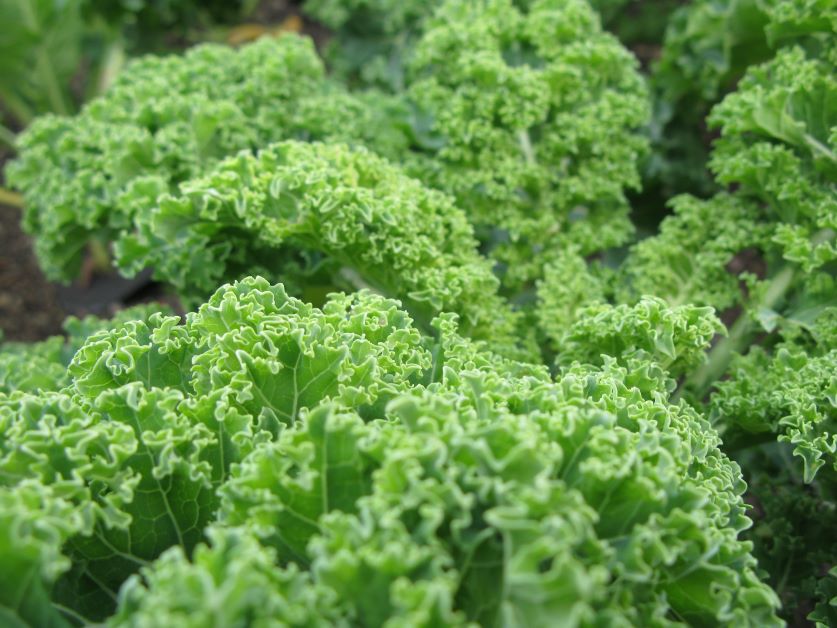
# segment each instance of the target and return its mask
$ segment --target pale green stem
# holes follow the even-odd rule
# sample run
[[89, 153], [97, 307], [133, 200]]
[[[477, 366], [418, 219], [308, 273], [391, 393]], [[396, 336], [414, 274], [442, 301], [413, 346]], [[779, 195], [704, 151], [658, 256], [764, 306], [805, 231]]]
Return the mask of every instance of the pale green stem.
[[805, 137], [806, 142], [813, 150], [831, 161], [837, 161], [837, 158], [834, 153], [828, 147], [824, 145], [811, 135], [806, 134]]
[[[745, 312], [738, 319], [732, 327], [727, 337], [720, 340], [710, 352], [706, 362], [685, 384], [684, 388], [691, 390], [700, 398], [704, 396], [715, 382], [723, 376], [734, 356], [742, 352], [749, 344], [755, 329], [755, 324]], [[789, 265], [784, 268], [772, 279], [764, 296], [758, 305], [757, 309], [773, 309], [782, 299], [790, 287], [794, 278], [795, 268]]]
[[[53, 65], [48, 53], [44, 47], [38, 47], [36, 55], [36, 62], [37, 72], [46, 89], [49, 102], [54, 112], [64, 115], [69, 114], [70, 110], [64, 97], [61, 86], [56, 76]], [[39, 32], [39, 25], [30, 0], [18, 0], [18, 5], [28, 27], [34, 32]]]
[[16, 134], [7, 127], [1, 124], [0, 125], [0, 143], [2, 143], [13, 149], [17, 148], [16, 147], [16, 141], [17, 139]]
[[518, 138], [521, 150], [528, 164], [532, 165], [536, 163], [536, 159], [534, 151], [528, 131], [522, 129], [518, 134]]
[[123, 40], [119, 37], [110, 44], [102, 62], [95, 88], [96, 90], [94, 97], [103, 94], [111, 86], [121, 70], [124, 66], [126, 59]]

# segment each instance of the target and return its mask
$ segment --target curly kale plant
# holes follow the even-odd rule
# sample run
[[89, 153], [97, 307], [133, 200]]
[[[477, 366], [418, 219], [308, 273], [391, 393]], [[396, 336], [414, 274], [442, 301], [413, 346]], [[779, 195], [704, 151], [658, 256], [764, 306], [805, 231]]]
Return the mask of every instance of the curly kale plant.
[[[5, 565], [21, 576], [0, 579], [0, 614], [14, 625], [66, 626], [101, 620], [115, 626], [277, 623], [288, 625], [479, 625], [695, 624], [778, 625], [775, 595], [757, 578], [749, 544], [737, 538], [747, 525], [740, 469], [718, 450], [718, 435], [696, 412], [655, 392], [655, 384], [613, 363], [572, 366], [553, 383], [545, 369], [509, 362], [458, 336], [450, 315], [435, 320], [436, 336], [422, 336], [397, 303], [366, 292], [331, 296], [321, 310], [288, 297], [282, 287], [258, 278], [223, 287], [184, 322], [161, 314], [94, 333], [74, 356], [62, 390], [0, 394], [0, 541]], [[686, 326], [684, 343], [700, 348], [703, 336]]]
[[[800, 47], [784, 48], [773, 60], [750, 70], [737, 91], [726, 98], [713, 112], [710, 121], [721, 128], [721, 137], [716, 143], [710, 163], [720, 183], [736, 188], [703, 202], [686, 196], [675, 201], [675, 215], [663, 222], [660, 234], [637, 245], [623, 268], [622, 299], [651, 292], [673, 301], [711, 305], [721, 309], [736, 305], [746, 308], [726, 340], [712, 351], [717, 357], [691, 379], [699, 395], [724, 372], [732, 356], [745, 350], [759, 328], [767, 332], [796, 323], [808, 329], [833, 309], [835, 245], [837, 226], [837, 195], [833, 182], [837, 172], [834, 130], [837, 126], [837, 83], [832, 70], [837, 49], [832, 46], [820, 58], [807, 56]], [[755, 252], [759, 265], [747, 265], [744, 253]], [[738, 280], [747, 285], [745, 291], [739, 287]]]
[[477, 228], [480, 237], [502, 265], [503, 282], [512, 290], [542, 275], [544, 265], [561, 249], [573, 244], [586, 255], [625, 242], [632, 232], [624, 190], [638, 185], [637, 161], [646, 146], [637, 129], [647, 118], [647, 97], [633, 58], [614, 37], [602, 31], [596, 14], [585, 2], [570, 0], [540, 0], [523, 12], [507, 0], [489, 0], [478, 2], [449, 1], [442, 5], [430, 21], [412, 59], [408, 94], [430, 129], [408, 169], [424, 180], [454, 195]]
[[[505, 294], [527, 310], [533, 283], [560, 248], [573, 245], [588, 255], [625, 242], [632, 233], [624, 191], [638, 183], [636, 164], [645, 144], [637, 129], [647, 115], [646, 93], [632, 57], [612, 36], [602, 32], [595, 12], [582, 0], [540, 0], [523, 12], [506, 0], [473, 3], [451, 0], [441, 5], [418, 42], [405, 94], [349, 93], [328, 79], [309, 41], [293, 36], [261, 41], [236, 51], [216, 46], [195, 47], [183, 57], [143, 58], [130, 65], [111, 90], [74, 118], [47, 117], [36, 122], [21, 139], [21, 157], [8, 168], [9, 181], [23, 192], [26, 203], [25, 225], [49, 276], [70, 278], [78, 271], [88, 241], [112, 247], [117, 267], [129, 274], [153, 264], [157, 275], [187, 298], [205, 298], [220, 282], [259, 272], [284, 281], [293, 292], [315, 299], [330, 290], [368, 285], [400, 300], [423, 322], [443, 310], [462, 314], [464, 332], [479, 338], [491, 338], [517, 355], [534, 355], [530, 340], [500, 299], [488, 264], [476, 255], [476, 242], [491, 253]], [[308, 142], [343, 143], [360, 152], [317, 144], [277, 158], [271, 143], [290, 139]], [[410, 180], [361, 146], [400, 164], [407, 174], [453, 197], [456, 204]], [[462, 215], [474, 228], [475, 241]]]
[[[837, 240], [837, 14], [833, 0], [698, 0], [676, 12], [648, 90], [635, 57], [601, 27], [600, 12], [634, 11], [623, 0], [447, 0], [395, 3], [388, 0], [308, 0], [306, 8], [336, 30], [330, 76], [308, 40], [289, 35], [239, 48], [200, 46], [182, 56], [134, 60], [109, 92], [72, 118], [41, 118], [23, 136], [8, 178], [26, 197], [25, 224], [50, 275], [72, 278], [89, 247], [106, 247], [116, 267], [128, 276], [149, 267], [194, 310], [183, 319], [143, 308], [107, 322], [70, 322], [65, 337], [0, 348], [0, 561], [0, 623], [12, 625], [206, 626], [691, 625], [837, 625]], [[637, 187], [649, 129], [652, 141], [645, 182], [664, 181], [672, 212], [659, 226], [646, 224], [647, 207], [629, 207], [626, 192]]]
[[[328, 27], [334, 33], [326, 49], [326, 58], [332, 71], [350, 84], [380, 87], [392, 91], [403, 90], [406, 80], [406, 67], [410, 62], [417, 42], [427, 28], [429, 21], [446, 0], [305, 0], [302, 8], [307, 15]], [[677, 5], [677, 0], [659, 0], [648, 7], [635, 0], [590, 0], [589, 4], [600, 14], [602, 22], [609, 28], [613, 28], [626, 43], [650, 38], [657, 42], [662, 36], [667, 16]], [[512, 4], [524, 10], [534, 3], [530, 0], [514, 0]]]
[[[707, 123], [721, 132], [708, 161], [718, 185], [727, 188], [705, 200], [682, 194], [671, 201], [674, 214], [663, 221], [658, 233], [634, 245], [623, 262], [616, 255], [592, 259], [576, 247], [565, 248], [548, 266], [538, 288], [540, 305], [537, 315], [543, 338], [549, 341], [559, 366], [581, 351], [588, 361], [597, 353], [616, 357], [637, 330], [632, 318], [654, 294], [675, 311], [710, 305], [730, 324], [729, 331], [715, 342], [704, 365], [696, 361], [679, 373], [675, 395], [704, 410], [721, 433], [725, 449], [739, 461], [752, 488], [747, 498], [756, 506], [758, 525], [746, 535], [754, 541], [760, 561], [783, 600], [785, 617], [794, 622], [809, 616], [829, 625], [833, 583], [829, 573], [837, 561], [833, 546], [823, 546], [819, 529], [805, 521], [815, 511], [825, 530], [837, 527], [837, 457], [837, 420], [835, 398], [837, 295], [835, 280], [837, 217], [837, 122], [833, 4], [812, 2], [759, 3], [761, 37], [778, 49], [769, 61], [749, 67], [735, 90], [714, 108]], [[713, 77], [705, 82], [714, 98], [722, 95], [721, 81], [710, 65], [698, 64]], [[732, 9], [744, 11], [744, 3], [703, 3], [690, 11]], [[660, 362], [654, 355], [660, 344], [640, 343], [648, 357], [632, 366]], [[654, 332], [662, 335], [672, 322], [660, 317]], [[795, 495], [806, 496], [797, 509], [783, 507]], [[723, 27], [713, 34], [730, 41]], [[702, 82], [692, 76], [691, 89]]]
[[510, 0], [448, 0], [439, 3], [399, 4], [399, 11], [386, 12], [392, 3], [309, 2], [312, 11], [338, 25], [376, 15], [384, 31], [403, 29], [413, 15], [422, 15], [420, 32], [409, 35], [413, 44], [399, 83], [403, 86], [403, 105], [394, 105], [388, 116], [395, 128], [406, 128], [408, 143], [404, 152], [391, 145], [387, 156], [401, 161], [408, 173], [452, 195], [468, 215], [483, 246], [500, 265], [500, 274], [507, 294], [526, 301], [532, 281], [541, 277], [545, 266], [559, 250], [572, 244], [588, 255], [627, 242], [633, 233], [625, 191], [639, 185], [637, 164], [647, 145], [639, 130], [649, 116], [647, 93], [635, 60], [613, 36], [603, 31], [597, 13], [583, 0], [541, 0], [530, 3], [515, 3]]
[[288, 138], [353, 140], [376, 134], [374, 116], [361, 100], [351, 99], [325, 79], [323, 67], [309, 40], [288, 34], [276, 40], [264, 39], [238, 50], [216, 45], [193, 47], [184, 56], [145, 57], [131, 63], [105, 96], [89, 103], [77, 117], [69, 118], [50, 116], [39, 119], [19, 138], [20, 158], [7, 169], [8, 180], [24, 193], [26, 208], [24, 227], [36, 237], [35, 247], [46, 273], [55, 279], [75, 276], [86, 243], [93, 238], [105, 244], [116, 239], [159, 193], [174, 191], [179, 182], [204, 174], [219, 161], [242, 150], [255, 150], [275, 140]]
[[[837, 220], [837, 120], [834, 40], [817, 35], [827, 14], [792, 30], [790, 7], [778, 3], [771, 14], [786, 20], [766, 31], [779, 42], [786, 31], [797, 35], [768, 62], [749, 68], [737, 88], [714, 109], [708, 122], [721, 130], [709, 161], [717, 181], [728, 189], [705, 201], [684, 195], [673, 200], [674, 215], [664, 220], [658, 234], [635, 245], [621, 269], [611, 273], [568, 253], [549, 269], [541, 288], [543, 310], [538, 316], [547, 323], [552, 308], [568, 323], [584, 316], [573, 303], [604, 303], [609, 297], [629, 304], [651, 293], [670, 303], [714, 306], [733, 322], [727, 335], [714, 345], [705, 364], [683, 374], [677, 394], [707, 408], [724, 439], [725, 448], [740, 460], [753, 487], [752, 500], [768, 505], [769, 514], [753, 536], [770, 529], [771, 543], [756, 543], [770, 570], [770, 580], [785, 600], [789, 618], [808, 615], [814, 603], [829, 609], [828, 572], [837, 559], [832, 549], [821, 549], [821, 539], [795, 510], [782, 514], [777, 495], [788, 495], [804, 484], [827, 528], [837, 526], [837, 502], [835, 498], [837, 431], [834, 391], [837, 356], [834, 331], [837, 309], [835, 276]], [[558, 324], [550, 337], [560, 340], [565, 330]], [[769, 452], [756, 456], [751, 450], [760, 445]], [[807, 27], [815, 33], [799, 43]]]
[[434, 314], [448, 310], [462, 315], [463, 330], [473, 337], [493, 340], [495, 350], [515, 345], [516, 323], [510, 308], [497, 294], [498, 282], [487, 260], [479, 255], [470, 224], [447, 195], [426, 188], [365, 149], [315, 143], [285, 142], [266, 147], [255, 156], [246, 152], [224, 161], [206, 176], [182, 184], [178, 196], [163, 195], [158, 199], [142, 190], [128, 204], [152, 209], [135, 215], [135, 231], [126, 231], [115, 245], [117, 263], [129, 273], [152, 265], [157, 275], [173, 284], [182, 295], [196, 297], [206, 294], [223, 281], [256, 271], [285, 278], [300, 293], [343, 283], [351, 287], [371, 287], [381, 293], [402, 299], [426, 328]]

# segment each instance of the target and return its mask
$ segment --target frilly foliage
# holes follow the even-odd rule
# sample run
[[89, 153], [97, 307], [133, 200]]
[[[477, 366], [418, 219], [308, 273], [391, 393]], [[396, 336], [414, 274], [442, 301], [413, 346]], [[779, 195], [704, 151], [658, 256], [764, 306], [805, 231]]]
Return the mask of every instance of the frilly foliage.
[[458, 335], [453, 317], [436, 319], [436, 336], [423, 336], [396, 302], [365, 292], [333, 295], [320, 310], [287, 296], [283, 288], [256, 278], [225, 286], [183, 321], [161, 314], [94, 333], [71, 360], [68, 385], [62, 391], [0, 395], [1, 537], [26, 579], [0, 580], [2, 612], [13, 621], [60, 626], [108, 618], [109, 625], [203, 625], [207, 618], [298, 625], [454, 625], [476, 623], [655, 625], [700, 624], [777, 625], [775, 595], [757, 578], [749, 544], [736, 538], [747, 526], [740, 469], [718, 450], [718, 434], [689, 406], [672, 404], [650, 384], [610, 361], [598, 366], [575, 365], [553, 383], [546, 371], [496, 357]]
[[236, 51], [219, 45], [203, 45], [191, 49], [181, 56], [144, 57], [130, 63], [106, 95], [89, 103], [78, 116], [72, 118], [49, 116], [38, 119], [19, 139], [20, 158], [7, 169], [8, 180], [25, 194], [26, 204], [24, 227], [35, 236], [35, 247], [42, 265], [51, 278], [70, 278], [77, 272], [86, 241], [96, 238], [106, 244], [119, 236], [159, 193], [174, 191], [179, 183], [203, 174], [220, 160], [243, 150], [254, 150], [276, 140], [288, 138], [358, 140], [366, 134], [375, 134], [375, 117], [361, 100], [353, 100], [326, 79], [323, 66], [310, 41], [292, 34], [275, 39], [264, 39]]
[[[8, 178], [26, 197], [25, 224], [50, 275], [72, 277], [89, 242], [105, 245], [126, 275], [150, 266], [196, 310], [183, 319], [143, 309], [108, 322], [70, 322], [65, 336], [28, 347], [9, 343], [0, 354], [0, 555], [20, 577], [0, 577], [0, 624], [65, 626], [96, 622], [125, 626], [232, 624], [285, 625], [776, 625], [780, 621], [834, 623], [837, 510], [837, 283], [835, 4], [830, 0], [699, 0], [676, 12], [648, 90], [635, 57], [602, 28], [599, 15], [585, 0], [446, 0], [423, 2], [309, 0], [305, 8], [337, 31], [329, 71], [306, 39], [289, 35], [236, 49], [203, 45], [182, 56], [134, 60], [109, 92], [72, 118], [44, 117], [24, 133]], [[637, 187], [650, 136], [644, 183], [663, 188], [672, 212], [657, 227], [638, 205], [630, 217], [626, 192]], [[595, 3], [605, 15], [634, 11], [621, 0]]]
[[[560, 248], [573, 247], [585, 256], [627, 242], [632, 232], [624, 190], [638, 185], [637, 162], [646, 145], [638, 129], [648, 116], [647, 94], [633, 58], [613, 36], [602, 31], [597, 14], [582, 0], [543, 0], [521, 9], [507, 0], [472, 3], [448, 0], [429, 18], [409, 62], [404, 93], [348, 92], [329, 79], [309, 40], [289, 35], [233, 50], [213, 45], [198, 46], [182, 56], [142, 58], [131, 63], [106, 95], [88, 104], [76, 118], [42, 117], [20, 137], [20, 156], [7, 170], [9, 181], [24, 193], [24, 226], [35, 238], [36, 251], [49, 277], [70, 278], [77, 272], [89, 241], [111, 246], [118, 269], [130, 275], [150, 265], [186, 299], [203, 299], [221, 282], [257, 272], [284, 281], [291, 291], [316, 301], [330, 290], [369, 286], [401, 300], [422, 324], [445, 309], [462, 315], [462, 332], [491, 341], [509, 355], [533, 358], [532, 339], [538, 335], [501, 301], [490, 264], [498, 271], [502, 293], [530, 315], [533, 287]], [[270, 173], [271, 144], [282, 140], [343, 145], [293, 149], [295, 162]], [[303, 196], [298, 216], [264, 204], [281, 186]], [[397, 166], [427, 186], [452, 195], [455, 204], [398, 173]], [[237, 194], [242, 176], [256, 183], [259, 191]], [[334, 164], [313, 154], [347, 153]], [[477, 258], [477, 242], [492, 261]], [[225, 195], [224, 210], [210, 196]]]
[[558, 364], [568, 365], [574, 362], [585, 364], [598, 364], [606, 356], [622, 361], [634, 360], [638, 363], [646, 362], [655, 364], [676, 379], [704, 362], [704, 353], [714, 336], [724, 329], [711, 308], [686, 305], [671, 308], [660, 298], [646, 297], [633, 306], [600, 304], [587, 306], [577, 314], [577, 320], [565, 330], [558, 343]]
[[[446, 0], [305, 0], [302, 8], [307, 15], [328, 27], [334, 34], [326, 49], [326, 58], [332, 71], [349, 83], [377, 87], [392, 91], [404, 89], [406, 69], [414, 52], [416, 42], [426, 30], [428, 21]], [[590, 5], [599, 12], [605, 22], [612, 20], [630, 0], [591, 0]], [[514, 4], [524, 8], [532, 4], [529, 0]], [[631, 32], [642, 29], [632, 24]]]
[[[712, 110], [708, 123], [721, 131], [709, 161], [716, 180], [729, 190], [704, 201], [685, 196], [674, 201], [674, 215], [663, 222], [660, 234], [636, 245], [622, 271], [626, 280], [615, 289], [627, 300], [651, 292], [674, 302], [712, 305], [738, 316], [728, 334], [710, 351], [708, 362], [684, 378], [681, 393], [699, 403], [707, 400], [713, 422], [722, 433], [726, 449], [741, 459], [754, 501], [764, 505], [763, 522], [752, 532], [758, 554], [786, 605], [785, 616], [799, 622], [816, 606], [811, 619], [827, 617], [833, 586], [827, 574], [835, 559], [833, 548], [820, 551], [822, 534], [805, 520], [816, 510], [826, 530], [837, 525], [834, 493], [837, 434], [834, 399], [835, 345], [835, 234], [837, 230], [837, 194], [835, 190], [837, 129], [834, 29], [837, 19], [834, 3], [811, 1], [758, 3], [760, 30], [770, 60], [739, 71], [729, 66], [722, 70], [728, 77], [744, 72], [737, 88]], [[806, 507], [783, 510], [796, 493], [805, 493]], [[714, 3], [739, 10], [747, 3]], [[711, 91], [719, 96], [724, 91], [710, 81]], [[758, 535], [770, 531], [770, 542]], [[689, 36], [700, 42], [697, 30]]]
[[497, 349], [513, 351], [517, 330], [511, 307], [497, 294], [499, 285], [487, 260], [480, 256], [470, 223], [448, 196], [425, 187], [366, 149], [315, 143], [287, 142], [266, 146], [255, 155], [246, 151], [224, 161], [204, 177], [181, 184], [179, 194], [131, 200], [129, 204], [153, 208], [135, 217], [133, 232], [127, 231], [115, 244], [116, 263], [128, 273], [152, 266], [157, 277], [173, 285], [181, 295], [195, 299], [212, 292], [214, 286], [253, 272], [285, 277], [296, 293], [343, 284], [350, 288], [367, 287], [402, 300], [425, 325], [442, 310], [461, 314], [464, 333], [491, 341]]
[[553, 251], [572, 245], [584, 255], [626, 242], [632, 232], [624, 190], [640, 184], [636, 165], [646, 146], [638, 129], [648, 117], [647, 95], [634, 59], [613, 36], [602, 31], [598, 17], [586, 2], [569, 0], [540, 0], [521, 10], [509, 0], [488, 0], [479, 2], [446, 1], [431, 18], [410, 62], [407, 92], [428, 126], [429, 136], [408, 169], [422, 179], [452, 194], [474, 222], [481, 238], [503, 264], [504, 283], [513, 289], [540, 276]]
[[652, 88], [655, 95], [654, 121], [651, 126], [654, 153], [645, 172], [647, 183], [663, 187], [664, 191], [687, 191], [706, 197], [716, 188], [706, 169], [710, 137], [704, 121], [713, 106], [734, 89], [740, 79], [750, 67], [770, 60], [783, 46], [798, 45], [815, 54], [832, 39], [837, 23], [837, 6], [830, 0], [695, 0], [680, 7], [669, 20], [659, 60], [653, 65]]
[[87, 316], [83, 318], [69, 317], [64, 324], [65, 335], [52, 337], [37, 343], [8, 342], [0, 344], [0, 393], [10, 393], [15, 391], [28, 392], [58, 391], [69, 383], [67, 367], [78, 349], [96, 332], [105, 329], [117, 328], [128, 322], [141, 319], [146, 320], [153, 314], [160, 312], [169, 313], [168, 308], [156, 303], [125, 308], [109, 319], [103, 319], [93, 316]]

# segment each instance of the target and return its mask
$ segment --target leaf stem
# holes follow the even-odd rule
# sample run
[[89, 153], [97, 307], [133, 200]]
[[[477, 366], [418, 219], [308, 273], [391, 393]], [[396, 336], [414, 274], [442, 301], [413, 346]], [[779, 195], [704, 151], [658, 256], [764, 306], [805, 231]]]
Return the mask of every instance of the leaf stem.
[[[719, 380], [726, 371], [734, 356], [744, 350], [750, 342], [755, 326], [754, 322], [745, 312], [736, 320], [727, 337], [721, 339], [709, 353], [708, 359], [686, 384], [699, 398], [703, 398], [715, 382]], [[771, 281], [756, 309], [771, 309], [783, 299], [793, 280], [795, 273], [795, 268], [787, 264]]]
[[[36, 72], [44, 85], [48, 100], [53, 111], [62, 115], [69, 115], [70, 107], [64, 96], [61, 85], [57, 77], [53, 63], [46, 48], [45, 44], [41, 43], [36, 50]], [[31, 3], [27, 0], [18, 0], [18, 5], [26, 26], [39, 35], [41, 29]]]
[[17, 137], [15, 133], [10, 129], [2, 124], [0, 124], [0, 142], [8, 146], [13, 149], [16, 149], [16, 145]]
[[0, 187], [0, 204], [10, 206], [17, 208], [23, 208], [23, 197], [19, 194], [13, 191]]
[[518, 134], [518, 138], [522, 154], [523, 154], [525, 159], [528, 164], [532, 165], [536, 164], [536, 159], [533, 146], [532, 147], [531, 139], [527, 130], [521, 130]]
[[124, 66], [126, 61], [124, 43], [121, 37], [118, 37], [109, 44], [103, 60], [100, 65], [97, 78], [94, 85], [95, 92], [91, 96], [98, 96], [106, 92], [112, 84]]
[[831, 161], [837, 161], [837, 156], [826, 146], [820, 142], [814, 137], [806, 133], [804, 137], [806, 142], [811, 148], [813, 152], [817, 153]]
[[56, 602], [51, 602], [52, 606], [62, 614], [77, 622], [78, 625], [85, 626], [97, 626], [101, 624], [95, 624], [74, 610], [66, 606]]

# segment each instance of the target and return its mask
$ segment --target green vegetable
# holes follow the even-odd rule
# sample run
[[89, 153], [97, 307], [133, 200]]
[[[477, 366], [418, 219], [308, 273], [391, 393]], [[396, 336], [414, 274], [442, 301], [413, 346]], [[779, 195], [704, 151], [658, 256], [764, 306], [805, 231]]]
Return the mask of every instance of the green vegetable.
[[[0, 576], [0, 624], [152, 626], [743, 625], [833, 625], [837, 593], [837, 293], [837, 10], [833, 0], [698, 0], [675, 11], [647, 87], [636, 58], [601, 27], [599, 14], [585, 0], [442, 0], [424, 3], [369, 0], [310, 0], [305, 7], [335, 29], [329, 73], [308, 40], [290, 35], [241, 47], [201, 46], [179, 56], [133, 60], [111, 90], [74, 117], [49, 116], [32, 123], [7, 174], [26, 199], [25, 223], [51, 276], [72, 278], [89, 247], [107, 252], [124, 275], [150, 268], [193, 309], [183, 320], [145, 308], [107, 322], [70, 322], [66, 338], [0, 346], [0, 560], [25, 578]], [[602, 0], [595, 5], [622, 36], [619, 14], [646, 21], [634, 3]], [[646, 63], [654, 49], [634, 48]], [[654, 3], [660, 20], [672, 7]]]
[[[310, 42], [295, 35], [260, 41], [236, 51], [215, 46], [196, 47], [182, 57], [146, 58], [133, 62], [104, 97], [92, 102], [75, 118], [42, 117], [20, 139], [21, 157], [8, 168], [8, 179], [25, 194], [25, 228], [35, 236], [38, 256], [50, 277], [70, 278], [78, 271], [88, 240], [114, 245], [115, 261], [129, 275], [149, 265], [186, 298], [203, 298], [221, 282], [257, 272], [281, 279], [298, 295], [367, 285], [402, 301], [423, 324], [442, 309], [463, 314], [463, 332], [492, 341], [504, 354], [533, 357], [534, 329], [524, 331], [499, 298], [486, 262], [475, 257], [474, 242], [458, 210], [436, 193], [410, 192], [419, 188], [379, 160], [363, 176], [381, 179], [382, 184], [353, 179], [362, 155], [304, 195], [299, 215], [277, 207], [278, 217], [263, 209], [262, 192], [284, 186], [299, 194], [303, 167], [271, 171], [269, 144], [282, 139], [360, 144], [401, 165], [407, 174], [452, 196], [500, 273], [502, 295], [514, 301], [530, 320], [534, 285], [560, 248], [574, 246], [585, 256], [627, 242], [632, 232], [624, 189], [638, 185], [637, 162], [646, 145], [638, 129], [647, 114], [646, 92], [631, 57], [612, 36], [601, 31], [596, 14], [581, 0], [542, 0], [523, 12], [506, 0], [473, 4], [452, 0], [441, 6], [417, 45], [405, 94], [348, 93], [327, 78]], [[357, 202], [365, 203], [370, 193], [376, 198], [353, 228], [340, 224]], [[238, 195], [240, 177], [259, 179], [257, 198]], [[262, 151], [256, 177], [235, 173], [255, 159], [233, 155]], [[230, 188], [222, 217], [209, 200], [222, 188]], [[335, 185], [342, 189], [341, 213], [326, 213], [334, 202]], [[449, 27], [454, 20], [468, 23], [467, 32]]]
[[503, 282], [512, 291], [542, 276], [544, 266], [560, 250], [572, 244], [585, 255], [627, 242], [632, 232], [624, 190], [640, 184], [636, 165], [646, 146], [638, 129], [648, 116], [647, 95], [634, 60], [612, 35], [602, 32], [597, 15], [584, 1], [544, 0], [533, 2], [526, 13], [514, 7], [510, 0], [488, 0], [480, 2], [446, 1], [429, 22], [412, 59], [408, 94], [429, 124], [430, 142], [407, 168], [423, 180], [452, 194], [469, 215], [485, 245], [502, 264]]
[[[15, 129], [27, 126], [36, 116], [48, 112], [65, 115], [76, 111], [80, 103], [101, 93], [124, 60], [125, 51], [164, 50], [172, 47], [172, 30], [185, 39], [198, 26], [205, 26], [212, 22], [233, 20], [252, 9], [252, 0], [66, 0], [0, 0], [0, 22], [4, 27], [0, 37], [0, 121]], [[0, 125], [0, 142], [14, 146], [14, 132]]]
[[135, 217], [135, 231], [120, 238], [115, 244], [116, 262], [129, 273], [153, 265], [156, 275], [174, 285], [183, 296], [200, 297], [222, 282], [255, 271], [286, 278], [299, 294], [315, 285], [331, 286], [343, 283], [350, 288], [371, 287], [381, 293], [402, 299], [411, 313], [425, 325], [442, 310], [461, 314], [464, 333], [490, 341], [496, 351], [515, 352], [516, 318], [507, 304], [497, 295], [498, 283], [487, 260], [479, 255], [470, 224], [448, 196], [426, 188], [365, 149], [315, 143], [284, 142], [267, 147], [255, 155], [244, 153], [224, 161], [206, 177], [182, 184], [180, 195], [144, 200], [145, 190], [139, 190], [138, 198], [128, 198], [127, 205], [154, 208]]
[[[832, 12], [815, 13], [814, 3], [779, 3], [768, 7], [767, 37], [776, 45], [786, 43], [769, 62], [750, 67], [736, 89], [714, 108], [708, 122], [721, 129], [709, 162], [718, 182], [732, 189], [705, 201], [683, 196], [674, 202], [675, 214], [663, 222], [660, 234], [637, 244], [623, 267], [624, 281], [615, 283], [619, 298], [629, 300], [651, 292], [673, 303], [694, 303], [729, 310], [730, 332], [711, 349], [707, 363], [684, 376], [679, 393], [698, 404], [707, 402], [713, 421], [723, 435], [726, 449], [744, 460], [745, 478], [753, 483], [753, 499], [771, 506], [761, 529], [771, 529], [771, 543], [757, 543], [758, 555], [770, 569], [770, 580], [787, 602], [789, 619], [804, 617], [813, 606], [829, 607], [827, 573], [836, 560], [832, 549], [820, 550], [820, 534], [797, 511], [785, 515], [777, 499], [789, 500], [804, 480], [810, 501], [804, 508], [820, 512], [825, 529], [837, 525], [835, 454], [837, 447], [834, 394], [837, 349], [834, 332], [837, 303], [834, 275], [837, 225], [836, 159], [837, 89], [834, 40], [822, 36]], [[759, 455], [753, 452], [776, 449], [779, 453]], [[774, 458], [784, 456], [777, 473]]]
[[[26, 201], [25, 228], [36, 236], [36, 250], [48, 276], [67, 279], [77, 273], [86, 240], [95, 238], [105, 242], [115, 239], [137, 213], [146, 210], [148, 201], [163, 192], [173, 191], [178, 183], [203, 173], [224, 157], [286, 137], [325, 139], [351, 137], [351, 127], [371, 132], [355, 115], [361, 109], [343, 105], [345, 99], [338, 95], [335, 101], [311, 42], [293, 35], [274, 40], [266, 39], [236, 51], [213, 44], [192, 48], [184, 57], [146, 57], [132, 63], [103, 98], [92, 101], [77, 118], [42, 117], [19, 138], [21, 158], [7, 169], [8, 180], [24, 193]], [[322, 107], [335, 115], [325, 117]], [[131, 204], [138, 195], [142, 204]]]
[[154, 314], [160, 312], [169, 313], [168, 308], [157, 303], [132, 307], [122, 310], [110, 319], [102, 319], [92, 316], [81, 318], [71, 317], [66, 320], [64, 326], [65, 336], [55, 336], [36, 343], [7, 342], [0, 344], [0, 392], [11, 393], [15, 391], [32, 392], [58, 391], [68, 384], [67, 367], [78, 349], [86, 342], [88, 337], [101, 330], [118, 327], [128, 322], [140, 319], [146, 320]]
[[77, 69], [82, 55], [81, 36], [83, 25], [80, 0], [0, 0], [0, 21], [4, 26], [0, 38], [0, 100], [4, 111], [21, 123], [28, 123], [38, 114], [47, 110], [66, 115], [74, 110], [74, 103], [67, 86]]
[[[775, 594], [757, 578], [749, 544], [736, 538], [748, 525], [739, 468], [720, 452], [718, 434], [695, 412], [614, 363], [572, 366], [553, 383], [545, 369], [502, 360], [460, 336], [450, 315], [435, 320], [436, 336], [422, 336], [398, 304], [367, 292], [333, 295], [321, 310], [288, 297], [281, 286], [251, 278], [222, 288], [183, 323], [161, 314], [94, 333], [71, 360], [66, 388], [58, 392], [0, 394], [1, 536], [5, 553], [30, 579], [0, 580], [0, 604], [9, 621], [58, 626], [103, 619], [112, 625], [189, 625], [282, 622], [292, 625], [408, 625], [606, 623], [616, 625], [659, 623], [777, 625]], [[675, 330], [674, 344], [697, 347], [704, 341], [697, 320]]]
[[[305, 0], [302, 8], [307, 15], [328, 27], [334, 35], [327, 45], [325, 56], [332, 71], [350, 84], [372, 86], [394, 91], [403, 90], [405, 83], [405, 67], [409, 64], [417, 41], [428, 28], [428, 22], [446, 0]], [[650, 5], [639, 0], [591, 0], [590, 5], [600, 14], [602, 22], [617, 33], [622, 41], [629, 43], [645, 40], [660, 41], [665, 28], [667, 15], [677, 7], [678, 0], [659, 0]], [[535, 3], [530, 0], [516, 0], [512, 3], [520, 9], [527, 9]]]
[[829, 43], [837, 26], [837, 7], [832, 0], [694, 0], [673, 13], [669, 21], [659, 59], [653, 66], [651, 81], [655, 96], [654, 119], [650, 129], [655, 154], [647, 162], [644, 174], [646, 187], [659, 188], [666, 197], [679, 192], [689, 192], [706, 198], [717, 190], [706, 167], [711, 138], [704, 122], [712, 107], [736, 86], [749, 67], [768, 61], [784, 46], [799, 45], [818, 55]]

